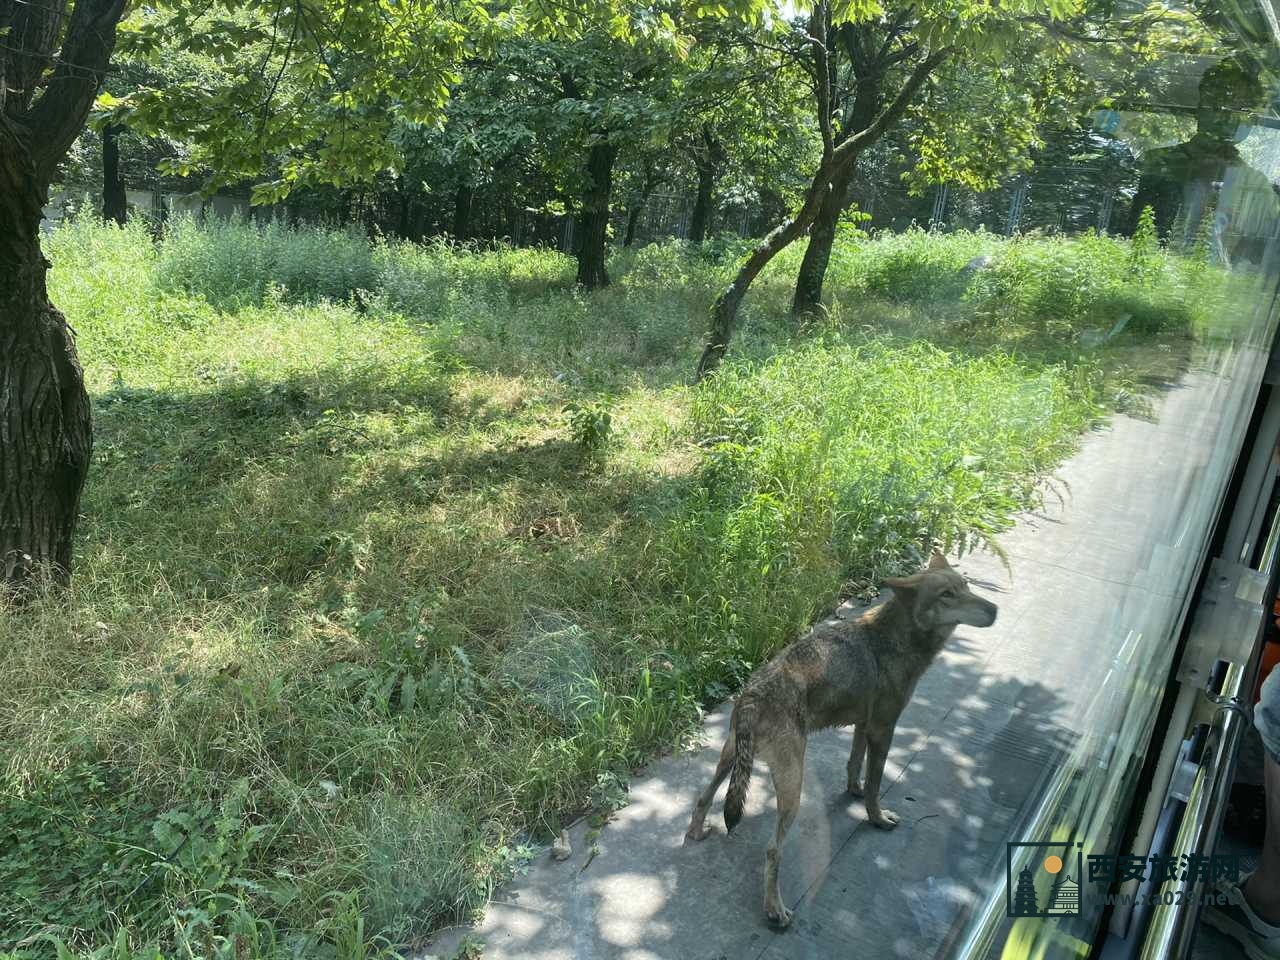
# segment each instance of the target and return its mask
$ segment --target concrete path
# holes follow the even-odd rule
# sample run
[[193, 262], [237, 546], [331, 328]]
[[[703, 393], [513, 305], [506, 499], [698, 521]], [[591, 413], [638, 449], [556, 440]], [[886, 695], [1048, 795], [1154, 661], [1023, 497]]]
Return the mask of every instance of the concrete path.
[[693, 798], [711, 775], [726, 728], [727, 705], [706, 718], [703, 748], [660, 760], [632, 783], [631, 802], [604, 828], [589, 865], [585, 823], [572, 831], [574, 855], [562, 864], [541, 855], [526, 874], [499, 892], [476, 931], [447, 931], [428, 952], [447, 957], [465, 932], [484, 939], [486, 959], [701, 960], [925, 957], [954, 955], [986, 905], [998, 898], [998, 923], [1004, 927], [1005, 844], [1037, 816], [1049, 785], [1074, 772], [1058, 801], [1082, 829], [1115, 822], [1116, 787], [1140, 751], [1173, 654], [1167, 638], [1189, 585], [1242, 428], [1259, 357], [1239, 354], [1207, 360], [1162, 395], [1154, 421], [1124, 417], [1090, 435], [1060, 473], [1063, 497], [1024, 517], [1003, 539], [1011, 570], [987, 553], [966, 557], [957, 564], [1001, 608], [997, 624], [988, 630], [964, 628], [922, 680], [898, 727], [886, 776], [885, 804], [903, 817], [899, 828], [887, 834], [868, 825], [861, 803], [843, 794], [849, 732], [829, 730], [810, 739], [802, 808], [785, 846], [780, 889], [796, 913], [791, 929], [779, 934], [765, 925], [761, 905], [764, 850], [774, 827], [772, 788], [758, 763], [743, 822], [731, 837], [723, 834], [719, 798], [709, 817], [720, 830], [700, 844], [682, 845]]

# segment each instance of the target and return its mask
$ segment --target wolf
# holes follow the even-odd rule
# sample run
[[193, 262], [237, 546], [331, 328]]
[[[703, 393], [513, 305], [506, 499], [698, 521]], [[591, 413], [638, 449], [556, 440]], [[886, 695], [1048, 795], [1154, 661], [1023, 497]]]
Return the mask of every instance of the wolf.
[[[896, 722], [920, 678], [959, 624], [986, 628], [995, 622], [998, 606], [974, 594], [963, 576], [936, 550], [923, 572], [883, 582], [893, 590], [890, 599], [853, 619], [821, 622], [754, 673], [735, 702], [726, 739], [712, 781], [698, 797], [684, 841], [702, 841], [712, 830], [703, 823], [721, 782], [730, 777], [724, 805], [725, 826], [730, 832], [740, 820], [756, 753], [766, 759], [775, 787], [777, 810], [776, 832], [766, 851], [764, 905], [767, 921], [785, 928], [793, 916], [778, 893], [781, 846], [800, 806], [807, 735], [832, 726], [855, 726], [847, 773], [847, 792], [864, 798], [867, 819], [878, 828], [892, 829], [900, 818], [879, 804], [881, 780]], [[861, 779], [864, 753], [868, 762], [865, 786]]]

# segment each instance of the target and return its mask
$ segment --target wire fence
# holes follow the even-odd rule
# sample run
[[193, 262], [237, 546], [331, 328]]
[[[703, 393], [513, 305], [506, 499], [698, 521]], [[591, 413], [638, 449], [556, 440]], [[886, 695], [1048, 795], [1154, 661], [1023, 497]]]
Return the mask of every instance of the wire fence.
[[[1069, 234], [1090, 231], [1126, 234], [1132, 231], [1137, 212], [1133, 209], [1134, 183], [1098, 185], [1081, 178], [1059, 176], [1052, 178], [1020, 177], [993, 191], [975, 192], [949, 183], [915, 196], [899, 183], [864, 183], [850, 192], [850, 209], [863, 213], [862, 228], [876, 231], [900, 231], [915, 226], [933, 230], [982, 229], [1007, 236], [1034, 231]], [[131, 188], [126, 191], [131, 213], [159, 222], [176, 215], [229, 218], [238, 216], [261, 221], [280, 219], [293, 223], [332, 222], [335, 214], [290, 203], [251, 207], [246, 195], [223, 193], [212, 196]], [[472, 237], [501, 239], [518, 246], [553, 246], [570, 253], [575, 250], [576, 233], [573, 215], [494, 205], [494, 210], [479, 209], [473, 221]], [[638, 212], [618, 205], [612, 218], [613, 243], [621, 245], [628, 239], [638, 245], [668, 239], [690, 237], [695, 198], [681, 193], [652, 194]], [[719, 205], [710, 212], [707, 234], [729, 233], [748, 238], [770, 228], [757, 212], [742, 206]], [[45, 211], [46, 229], [88, 204], [100, 204], [101, 188], [88, 185], [59, 185]], [[425, 235], [447, 232], [435, 225], [427, 225]], [[1268, 226], [1268, 236], [1275, 236], [1276, 226]]]

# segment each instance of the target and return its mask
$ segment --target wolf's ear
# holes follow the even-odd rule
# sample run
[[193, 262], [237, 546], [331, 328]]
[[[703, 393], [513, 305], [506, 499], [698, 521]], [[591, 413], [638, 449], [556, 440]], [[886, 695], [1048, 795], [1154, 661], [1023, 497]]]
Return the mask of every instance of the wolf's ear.
[[940, 569], [948, 569], [950, 566], [944, 555], [935, 548], [932, 553], [927, 569], [931, 570]]
[[883, 584], [896, 590], [912, 589], [919, 585], [920, 575], [916, 574], [906, 577], [895, 577], [884, 579]]

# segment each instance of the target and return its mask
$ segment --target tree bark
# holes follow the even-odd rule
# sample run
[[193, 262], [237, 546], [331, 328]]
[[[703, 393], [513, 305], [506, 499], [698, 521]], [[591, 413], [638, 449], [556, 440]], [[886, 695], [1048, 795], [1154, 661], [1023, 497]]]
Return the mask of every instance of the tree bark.
[[792, 308], [793, 315], [798, 316], [814, 313], [821, 309], [824, 280], [833, 247], [838, 219], [848, 204], [848, 190], [856, 166], [851, 162], [848, 167], [832, 181], [830, 190], [826, 193], [811, 227], [808, 244], [798, 273]]
[[727, 350], [740, 305], [754, 279], [775, 256], [804, 232], [814, 220], [829, 189], [830, 173], [825, 165], [815, 176], [801, 208], [795, 216], [774, 228], [754, 249], [744, 262], [727, 290], [719, 296], [713, 305], [708, 341], [698, 363], [696, 379], [700, 380], [717, 369]]
[[[821, 310], [824, 281], [834, 243], [838, 219], [850, 202], [849, 191], [856, 167], [857, 152], [832, 183], [832, 189], [825, 198], [812, 227], [808, 244], [797, 278], [792, 307], [792, 314], [797, 317]], [[840, 44], [848, 55], [856, 81], [855, 93], [841, 124], [842, 130], [850, 132], [865, 130], [874, 123], [883, 106], [882, 87], [885, 65], [873, 51], [874, 45], [867, 43], [867, 33], [857, 25], [847, 23], [828, 35], [828, 45]], [[886, 51], [882, 44], [880, 57]]]
[[632, 246], [634, 242], [639, 219], [651, 196], [663, 178], [654, 169], [651, 160], [643, 161], [644, 173], [638, 198], [628, 211], [627, 225], [623, 244], [624, 248]]
[[20, 131], [0, 114], [0, 585], [21, 586], [38, 567], [48, 565], [56, 581], [66, 582], [70, 575], [74, 529], [91, 450], [90, 406], [70, 327], [48, 300], [45, 281], [48, 264], [40, 249], [39, 232], [47, 186], [42, 185]]
[[105, 124], [102, 133], [103, 204], [102, 214], [105, 222], [115, 221], [120, 227], [125, 225], [127, 218], [127, 198], [126, 189], [120, 175], [119, 162], [119, 137], [124, 128], [115, 124]]
[[587, 172], [587, 185], [575, 224], [578, 266], [577, 283], [588, 290], [607, 286], [609, 282], [606, 268], [607, 242], [613, 167], [619, 149], [605, 138], [592, 145], [588, 153]]
[[403, 176], [397, 177], [395, 195], [397, 204], [395, 233], [402, 239], [409, 240], [417, 239], [412, 235], [414, 218], [413, 214], [414, 204], [412, 195]]
[[723, 165], [729, 156], [710, 123], [704, 123], [699, 132], [699, 139], [692, 151], [698, 182], [694, 209], [691, 216], [688, 238], [692, 243], [701, 244], [707, 236], [714, 207], [714, 191]]
[[716, 168], [710, 163], [699, 163], [697, 167], [698, 182], [694, 208], [691, 217], [688, 238], [691, 243], [701, 244], [706, 238], [713, 200], [713, 193], [716, 180]]
[[82, 128], [109, 62], [126, 0], [75, 0], [74, 4], [50, 1], [43, 4], [0, 2], [0, 25], [10, 45], [0, 44], [0, 587], [23, 588], [37, 569], [46, 568], [62, 583], [70, 578], [74, 529], [91, 450], [90, 405], [76, 351], [73, 331], [48, 299], [45, 280], [48, 266], [40, 247], [40, 224], [53, 174]]
[[647, 197], [642, 197], [629, 209], [623, 244], [624, 248], [632, 247], [638, 222], [647, 201]]

